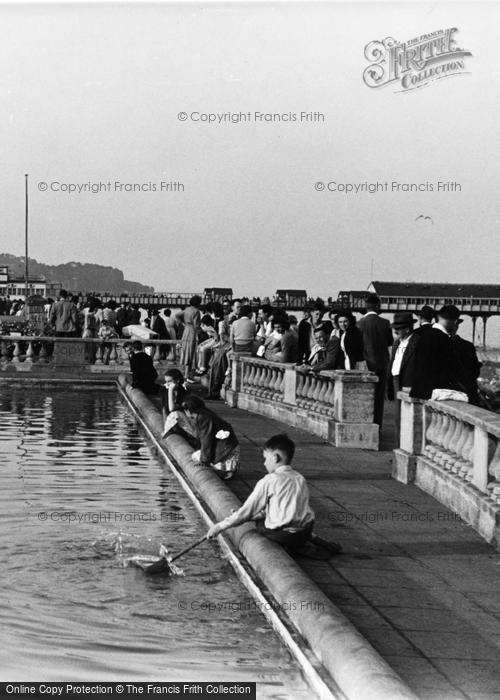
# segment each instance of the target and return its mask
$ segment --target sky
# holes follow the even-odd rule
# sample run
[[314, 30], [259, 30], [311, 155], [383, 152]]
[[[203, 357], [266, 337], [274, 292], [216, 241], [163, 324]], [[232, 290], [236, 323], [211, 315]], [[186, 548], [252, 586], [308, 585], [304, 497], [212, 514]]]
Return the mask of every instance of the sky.
[[[497, 53], [500, 8], [491, 2], [291, 3], [211, 3], [0, 5], [0, 252], [24, 254], [25, 173], [29, 174], [29, 254], [40, 262], [56, 264], [75, 260], [119, 267], [127, 278], [152, 285], [159, 291], [198, 291], [207, 286], [232, 287], [236, 294], [267, 295], [279, 288], [304, 288], [312, 295], [335, 296], [339, 290], [367, 288], [371, 279], [498, 283], [500, 205], [497, 124], [500, 111], [500, 85]], [[399, 81], [372, 89], [364, 83], [366, 45], [391, 37], [402, 43], [446, 28], [456, 28], [456, 44], [473, 55], [464, 59], [465, 70], [409, 91]], [[388, 182], [388, 191], [339, 192], [339, 185]], [[433, 186], [433, 191], [404, 192], [399, 185], [412, 184]], [[438, 181], [459, 183], [458, 191], [436, 191]], [[247, 121], [226, 121], [225, 113], [249, 115]], [[285, 115], [280, 121], [256, 117], [255, 113]], [[301, 112], [325, 115], [316, 121], [301, 119]], [[201, 121], [208, 114], [221, 115], [221, 123]], [[126, 191], [135, 184], [144, 191]]]

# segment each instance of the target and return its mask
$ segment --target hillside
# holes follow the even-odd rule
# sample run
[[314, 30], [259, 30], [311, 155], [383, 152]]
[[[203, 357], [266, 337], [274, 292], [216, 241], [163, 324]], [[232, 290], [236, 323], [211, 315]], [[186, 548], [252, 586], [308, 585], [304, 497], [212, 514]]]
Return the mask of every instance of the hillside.
[[[124, 279], [123, 272], [116, 268], [90, 263], [70, 262], [58, 265], [47, 265], [39, 262], [33, 258], [29, 258], [29, 273], [35, 275], [42, 275], [49, 281], [61, 283], [63, 287], [69, 291], [95, 291], [108, 292], [112, 294], [131, 293], [154, 293], [154, 288], [140, 283]], [[11, 276], [24, 276], [25, 261], [24, 257], [20, 257], [5, 253], [0, 253], [0, 266], [7, 265]]]

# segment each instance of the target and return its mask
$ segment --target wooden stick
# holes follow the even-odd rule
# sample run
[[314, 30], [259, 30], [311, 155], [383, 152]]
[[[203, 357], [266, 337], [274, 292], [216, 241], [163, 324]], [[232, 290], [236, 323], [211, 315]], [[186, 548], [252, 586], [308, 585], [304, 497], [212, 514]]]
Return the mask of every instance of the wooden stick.
[[170, 559], [170, 562], [173, 562], [178, 559], [185, 554], [201, 544], [205, 541], [207, 540], [206, 535], [204, 535], [204, 536], [183, 550]]

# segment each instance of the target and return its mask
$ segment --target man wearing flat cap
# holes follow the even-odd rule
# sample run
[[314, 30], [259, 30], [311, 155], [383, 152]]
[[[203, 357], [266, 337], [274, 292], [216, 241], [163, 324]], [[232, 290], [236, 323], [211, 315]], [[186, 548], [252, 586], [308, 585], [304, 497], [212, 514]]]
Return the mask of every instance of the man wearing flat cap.
[[420, 337], [412, 330], [415, 322], [412, 312], [396, 312], [391, 326], [396, 340], [392, 347], [391, 357], [389, 366], [388, 387], [388, 400], [395, 400], [395, 420], [397, 445], [399, 444], [400, 426], [401, 402], [397, 397], [397, 391], [410, 391], [413, 384], [413, 380], [415, 361], [415, 353]]
[[433, 389], [461, 389], [451, 337], [460, 315], [459, 309], [453, 305], [445, 305], [437, 313], [437, 321], [429, 332], [421, 335], [415, 354], [415, 368], [412, 388], [410, 392], [410, 397], [425, 399], [430, 399]]

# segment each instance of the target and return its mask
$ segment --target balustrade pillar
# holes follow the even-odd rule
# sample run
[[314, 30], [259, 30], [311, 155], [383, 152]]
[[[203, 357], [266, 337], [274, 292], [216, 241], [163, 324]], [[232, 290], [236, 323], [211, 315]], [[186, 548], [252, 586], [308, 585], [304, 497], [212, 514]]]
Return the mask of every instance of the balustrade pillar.
[[474, 431], [473, 466], [472, 482], [481, 492], [486, 493], [488, 481], [488, 452], [489, 448], [488, 439], [488, 433], [478, 426], [474, 426]]
[[303, 380], [302, 374], [296, 372], [295, 368], [289, 368], [287, 367], [284, 372], [283, 383], [283, 391], [284, 397], [283, 399], [285, 403], [296, 404], [296, 392], [301, 376]]
[[416, 399], [410, 399], [405, 393], [401, 399], [400, 447], [401, 449], [410, 454], [415, 455], [421, 454], [424, 447], [424, 418], [423, 401]]
[[118, 363], [117, 343], [112, 343], [109, 358], [109, 365], [117, 365]]
[[13, 362], [16, 363], [20, 363], [21, 350], [20, 349], [20, 341], [16, 340], [14, 344], [13, 358]]
[[30, 363], [32, 363], [37, 360], [34, 356], [33, 344], [32, 340], [28, 341], [28, 346], [26, 354], [25, 362]]
[[96, 348], [95, 365], [102, 365], [103, 363], [103, 351], [102, 344], [98, 343]]

